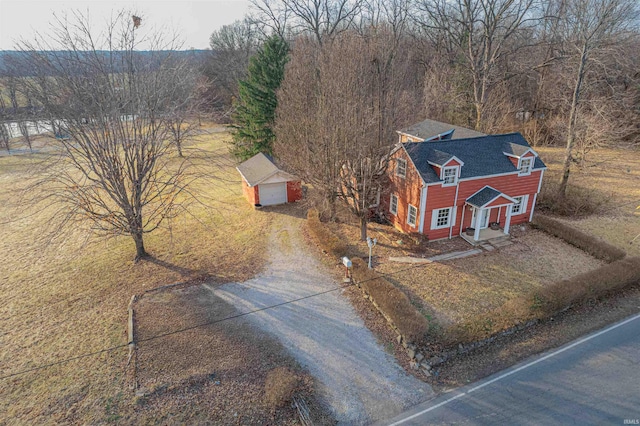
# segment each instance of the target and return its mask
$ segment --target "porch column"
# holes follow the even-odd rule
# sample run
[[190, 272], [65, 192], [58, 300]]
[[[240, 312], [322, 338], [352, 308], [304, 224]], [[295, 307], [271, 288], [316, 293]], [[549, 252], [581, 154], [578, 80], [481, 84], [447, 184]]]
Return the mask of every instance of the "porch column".
[[474, 235], [474, 240], [477, 241], [479, 240], [480, 232], [480, 228], [481, 220], [484, 209], [480, 208], [481, 209], [476, 209], [476, 213], [475, 218], [476, 219]]
[[510, 224], [512, 208], [512, 205], [508, 205], [506, 208], [506, 217], [504, 229], [504, 233], [508, 235], [509, 233]]

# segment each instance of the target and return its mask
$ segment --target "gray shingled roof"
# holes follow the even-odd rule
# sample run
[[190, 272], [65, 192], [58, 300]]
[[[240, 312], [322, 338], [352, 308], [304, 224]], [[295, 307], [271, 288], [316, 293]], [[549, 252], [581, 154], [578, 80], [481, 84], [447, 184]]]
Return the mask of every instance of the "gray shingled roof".
[[504, 144], [503, 151], [505, 153], [517, 156], [521, 156], [531, 147], [528, 145], [524, 146], [519, 144], [517, 144], [510, 142], [508, 142]]
[[[403, 145], [426, 184], [442, 181], [428, 162], [434, 155], [434, 151], [441, 151], [456, 157], [465, 164], [461, 169], [460, 179], [477, 177], [514, 172], [518, 170], [504, 152], [505, 144], [514, 144], [527, 148], [531, 147], [520, 133], [501, 134], [473, 138], [426, 142], [408, 142]], [[536, 157], [533, 170], [547, 168], [540, 158]]]
[[454, 129], [452, 139], [472, 138], [473, 137], [485, 136], [485, 134], [463, 127], [428, 119], [416, 124], [415, 124], [400, 131], [402, 133], [411, 135], [424, 140], [447, 132]]
[[441, 166], [443, 165], [453, 157], [454, 156], [450, 154], [439, 150], [431, 150], [431, 151], [428, 156], [427, 160], [432, 163]]
[[503, 195], [500, 191], [488, 186], [486, 186], [480, 190], [468, 198], [467, 198], [466, 202], [476, 207], [480, 208], [487, 204], [487, 203], [500, 196]]
[[266, 178], [278, 172], [278, 169], [268, 156], [262, 153], [259, 153], [237, 166], [237, 169], [241, 174], [250, 186], [252, 186], [260, 182]]

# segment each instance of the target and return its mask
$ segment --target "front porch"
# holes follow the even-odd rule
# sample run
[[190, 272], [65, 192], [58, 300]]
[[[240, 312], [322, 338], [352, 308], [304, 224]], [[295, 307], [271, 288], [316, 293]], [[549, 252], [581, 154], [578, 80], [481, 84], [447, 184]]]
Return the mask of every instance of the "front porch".
[[477, 239], [474, 239], [474, 235], [467, 235], [464, 231], [460, 236], [466, 241], [474, 246], [476, 246], [487, 242], [491, 240], [498, 240], [509, 239], [510, 235], [505, 233], [503, 229], [494, 230], [490, 228], [479, 229], [479, 234]]

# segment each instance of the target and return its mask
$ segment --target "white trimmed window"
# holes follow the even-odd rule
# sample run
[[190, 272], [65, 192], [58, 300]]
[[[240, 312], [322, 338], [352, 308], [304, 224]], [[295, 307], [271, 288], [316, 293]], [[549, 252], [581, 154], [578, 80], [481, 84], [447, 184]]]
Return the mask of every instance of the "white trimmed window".
[[407, 163], [405, 159], [397, 158], [396, 161], [396, 175], [400, 177], [404, 178], [406, 177], [406, 173]]
[[417, 208], [414, 206], [409, 204], [408, 208], [407, 223], [412, 226], [416, 226], [417, 216]]
[[452, 217], [452, 208], [445, 208], [433, 210], [432, 215], [432, 219], [431, 228], [432, 230], [437, 229], [447, 228], [450, 226]]
[[513, 197], [515, 201], [516, 201], [512, 207], [512, 213], [513, 215], [526, 213], [526, 211], [528, 200], [528, 195], [522, 195], [524, 196]]
[[390, 198], [390, 205], [389, 210], [391, 214], [397, 215], [398, 211], [398, 197], [394, 194], [392, 194]]
[[525, 158], [521, 158], [520, 161], [519, 175], [528, 175], [532, 172], [534, 158], [532, 157], [529, 157]]
[[458, 177], [458, 168], [457, 166], [454, 166], [450, 167], [446, 167], [444, 168], [442, 173], [443, 185], [454, 185], [457, 183]]

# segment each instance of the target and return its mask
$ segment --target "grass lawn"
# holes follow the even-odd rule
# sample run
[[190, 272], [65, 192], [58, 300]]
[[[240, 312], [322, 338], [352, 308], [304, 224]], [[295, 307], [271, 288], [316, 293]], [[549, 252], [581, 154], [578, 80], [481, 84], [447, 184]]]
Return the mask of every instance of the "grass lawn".
[[[199, 183], [205, 205], [193, 205], [189, 215], [182, 215], [146, 238], [145, 246], [153, 258], [134, 264], [134, 241], [128, 237], [99, 240], [78, 229], [65, 233], [62, 241], [47, 245], [42, 238], [50, 228], [48, 210], [38, 211], [21, 205], [17, 190], [37, 169], [41, 155], [0, 156], [0, 292], [3, 302], [0, 309], [0, 375], [4, 376], [109, 347], [126, 344], [127, 305], [131, 296], [155, 287], [204, 275], [210, 276], [211, 283], [244, 280], [252, 276], [263, 267], [266, 235], [263, 231], [270, 223], [270, 215], [257, 215], [241, 195], [240, 179], [227, 152], [224, 141], [229, 135], [211, 126], [192, 144], [186, 155], [198, 155], [202, 165], [211, 160], [208, 172], [215, 180]], [[0, 380], [0, 413], [9, 424], [54, 423], [60, 422], [97, 423], [134, 419], [136, 411], [126, 379], [127, 348], [123, 348]], [[161, 403], [147, 418], [161, 419], [166, 414]]]
[[[612, 149], [602, 148], [590, 152], [582, 168], [574, 166], [569, 181], [571, 185], [578, 188], [590, 197], [590, 201], [599, 204], [595, 214], [581, 218], [559, 218], [584, 231], [600, 237], [612, 244], [626, 251], [631, 256], [640, 256], [640, 195], [640, 149]], [[560, 148], [541, 148], [536, 149], [549, 168], [545, 174], [545, 182], [553, 182], [559, 180], [564, 150]]]

